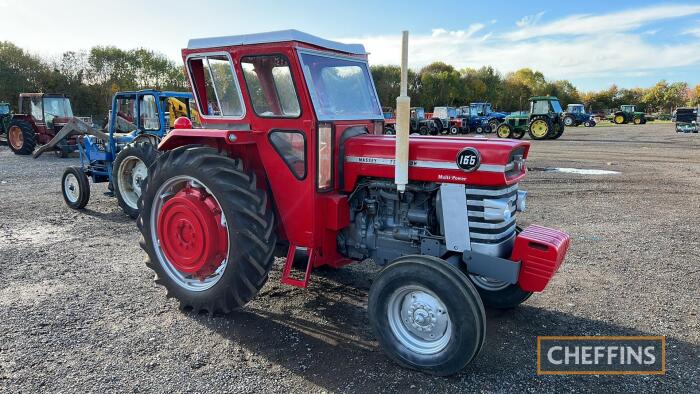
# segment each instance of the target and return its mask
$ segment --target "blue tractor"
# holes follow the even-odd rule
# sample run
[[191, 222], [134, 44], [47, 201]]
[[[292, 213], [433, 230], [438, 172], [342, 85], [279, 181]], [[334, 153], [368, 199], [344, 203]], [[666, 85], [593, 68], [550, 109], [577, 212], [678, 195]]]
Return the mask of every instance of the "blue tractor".
[[72, 119], [73, 124], [54, 138], [51, 142], [37, 151], [36, 157], [51, 147], [54, 140], [58, 141], [70, 134], [82, 134], [78, 147], [80, 155], [81, 165], [67, 168], [62, 177], [62, 193], [67, 206], [76, 209], [82, 209], [87, 205], [90, 195], [89, 178], [94, 183], [108, 183], [108, 195], [116, 196], [119, 205], [126, 214], [133, 218], [139, 216], [138, 202], [141, 192], [141, 186], [148, 174], [148, 168], [158, 157], [157, 146], [163, 136], [171, 129], [176, 117], [184, 116], [197, 119], [198, 115], [189, 105], [193, 97], [191, 93], [165, 92], [154, 90], [142, 90], [140, 91], [120, 92], [114, 95], [106, 132], [95, 129], [76, 119]]
[[582, 124], [586, 127], [593, 127], [597, 124], [593, 119], [591, 114], [585, 112], [583, 104], [568, 104], [563, 120], [566, 127], [574, 127], [578, 126]]
[[506, 117], [506, 113], [496, 112], [493, 111], [491, 103], [482, 102], [480, 103], [472, 103], [468, 106], [462, 106], [459, 110], [459, 117], [466, 120], [466, 125], [462, 128], [468, 128], [467, 132], [473, 131], [479, 134], [493, 132]]

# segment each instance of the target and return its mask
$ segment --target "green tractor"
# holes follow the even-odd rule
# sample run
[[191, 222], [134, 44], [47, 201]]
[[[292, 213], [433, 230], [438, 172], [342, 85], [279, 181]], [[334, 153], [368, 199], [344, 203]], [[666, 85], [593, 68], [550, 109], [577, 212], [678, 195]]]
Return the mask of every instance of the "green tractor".
[[527, 132], [533, 140], [556, 139], [563, 134], [565, 127], [562, 117], [563, 110], [557, 97], [550, 96], [537, 96], [529, 99], [530, 103], [530, 111], [510, 114], [504, 120], [495, 130], [499, 138], [510, 138], [521, 139], [524, 135]]
[[619, 111], [614, 112], [612, 119], [615, 124], [626, 124], [631, 122], [636, 125], [643, 124], [647, 123], [647, 119], [644, 112], [635, 111], [635, 105], [621, 105]]

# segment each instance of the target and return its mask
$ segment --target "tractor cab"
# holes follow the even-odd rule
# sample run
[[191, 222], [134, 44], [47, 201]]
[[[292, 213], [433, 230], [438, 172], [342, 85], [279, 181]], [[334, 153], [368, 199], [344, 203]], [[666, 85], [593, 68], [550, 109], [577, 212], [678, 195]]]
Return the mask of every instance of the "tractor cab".
[[585, 110], [583, 104], [570, 104], [567, 106], [567, 110], [566, 112], [573, 114], [581, 114], [585, 113]]
[[559, 101], [556, 97], [548, 96], [542, 97], [534, 97], [530, 98], [530, 115], [540, 115], [557, 116], [564, 112]]
[[632, 113], [636, 112], [635, 109], [635, 105], [621, 105], [620, 108], [621, 111], [627, 113]]
[[470, 115], [473, 116], [486, 116], [491, 113], [493, 113], [492, 108], [490, 103], [470, 103]]
[[32, 116], [37, 125], [41, 124], [50, 129], [61, 128], [68, 120], [73, 117], [73, 113], [70, 100], [66, 95], [60, 94], [26, 93], [21, 93], [19, 100], [19, 113]]

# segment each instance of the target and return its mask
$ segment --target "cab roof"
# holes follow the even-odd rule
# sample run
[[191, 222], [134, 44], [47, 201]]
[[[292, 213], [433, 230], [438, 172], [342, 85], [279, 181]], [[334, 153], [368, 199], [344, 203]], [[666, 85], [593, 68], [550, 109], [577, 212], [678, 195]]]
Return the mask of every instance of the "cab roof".
[[327, 49], [351, 54], [362, 55], [367, 55], [363, 44], [347, 44], [324, 39], [316, 36], [293, 29], [285, 30], [243, 35], [228, 36], [193, 39], [189, 40], [187, 49], [193, 50], [198, 49], [261, 44], [290, 42], [300, 42]]
[[534, 96], [529, 99], [530, 101], [541, 100], [558, 100], [558, 98], [554, 96]]

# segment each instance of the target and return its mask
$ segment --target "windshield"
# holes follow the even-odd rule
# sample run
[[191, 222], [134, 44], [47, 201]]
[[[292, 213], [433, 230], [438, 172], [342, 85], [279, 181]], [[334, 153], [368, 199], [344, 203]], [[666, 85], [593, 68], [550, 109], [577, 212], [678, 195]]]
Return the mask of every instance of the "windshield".
[[44, 113], [47, 119], [51, 117], [73, 117], [70, 101], [68, 98], [60, 97], [44, 97]]
[[493, 112], [491, 104], [485, 104], [483, 108], [483, 110], [485, 114], [489, 114]]
[[383, 117], [367, 65], [364, 61], [299, 52], [306, 81], [319, 120], [348, 120], [371, 119], [382, 119]]
[[553, 100], [551, 101], [552, 107], [555, 113], [559, 113], [563, 112], [559, 101], [557, 100]]
[[470, 112], [472, 116], [481, 116], [485, 115], [484, 109], [485, 105], [480, 103], [478, 104], [471, 104], [470, 107]]
[[457, 117], [457, 109], [452, 107], [448, 107], [447, 111], [450, 118], [454, 118]]
[[2, 115], [10, 113], [10, 109], [9, 104], [0, 104], [0, 115]]

